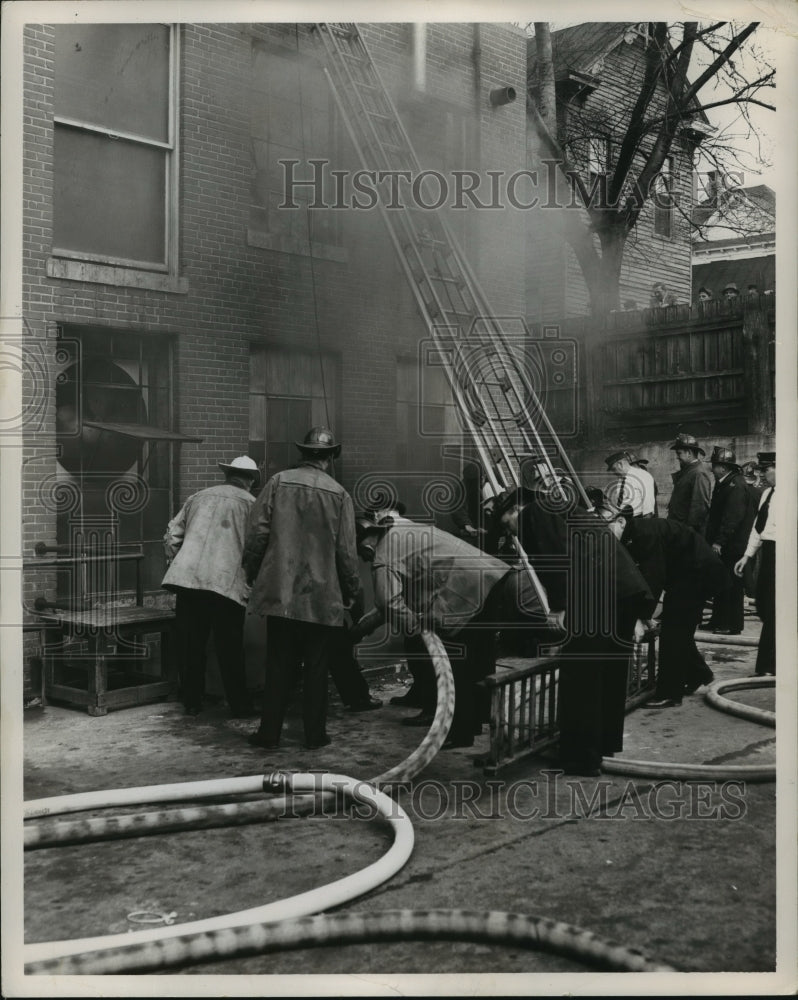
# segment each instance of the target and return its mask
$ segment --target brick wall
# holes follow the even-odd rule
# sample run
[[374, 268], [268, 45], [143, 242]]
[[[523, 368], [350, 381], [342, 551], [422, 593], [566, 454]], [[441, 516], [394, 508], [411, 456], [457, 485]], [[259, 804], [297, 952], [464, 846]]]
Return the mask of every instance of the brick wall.
[[[26, 28], [24, 285], [25, 311], [34, 342], [54, 361], [56, 324], [74, 324], [174, 339], [176, 428], [203, 441], [181, 445], [176, 503], [218, 479], [217, 461], [247, 452], [249, 353], [252, 343], [335, 353], [340, 371], [340, 421], [336, 428], [344, 447], [339, 475], [349, 489], [363, 472], [394, 467], [396, 359], [414, 354], [426, 331], [377, 212], [347, 212], [342, 222], [345, 260], [320, 259], [248, 245], [252, 171], [249, 126], [249, 69], [253, 37], [308, 49], [307, 31], [291, 25], [187, 24], [180, 27], [180, 95], [179, 286], [144, 288], [100, 281], [47, 277], [52, 251], [53, 162], [53, 28], [30, 25]], [[511, 84], [524, 95], [525, 38], [517, 29], [483, 25], [480, 90], [475, 89], [474, 33], [471, 25], [430, 25], [427, 43], [429, 93], [474, 119], [484, 169], [518, 169], [525, 164], [524, 101], [494, 110], [487, 99], [490, 87]], [[470, 243], [478, 249], [478, 271], [496, 311], [523, 315], [523, 226], [518, 216], [499, 213], [470, 222]], [[41, 432], [28, 440], [23, 497], [24, 550], [31, 563], [36, 541], [56, 542], [55, 503], [42, 503], [42, 484], [56, 482], [54, 369], [43, 386], [25, 388], [45, 395]], [[409, 25], [363, 25], [364, 36], [393, 93], [406, 90], [411, 57]], [[28, 609], [37, 595], [54, 596], [53, 573], [32, 567], [25, 571], [25, 596]], [[342, 144], [341, 161], [352, 165], [356, 159], [347, 139]]]

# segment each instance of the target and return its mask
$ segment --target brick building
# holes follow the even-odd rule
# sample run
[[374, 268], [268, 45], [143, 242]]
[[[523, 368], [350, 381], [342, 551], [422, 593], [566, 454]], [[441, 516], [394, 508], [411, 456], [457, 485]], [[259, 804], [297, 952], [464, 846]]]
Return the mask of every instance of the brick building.
[[[314, 188], [296, 186], [296, 209], [281, 209], [283, 177], [278, 160], [296, 160], [295, 179], [313, 178], [306, 162], [315, 157], [342, 171], [359, 163], [323, 76], [313, 31], [305, 24], [75, 24], [25, 26], [24, 119], [24, 314], [40, 374], [26, 377], [27, 405], [40, 415], [28, 435], [23, 476], [24, 601], [29, 612], [37, 598], [60, 601], [101, 594], [125, 601], [133, 594], [137, 564], [145, 603], [157, 602], [164, 564], [160, 541], [167, 520], [189, 494], [218, 480], [216, 462], [249, 452], [268, 475], [295, 459], [293, 443], [312, 424], [330, 422], [345, 446], [335, 474], [352, 491], [363, 474], [389, 473], [412, 496], [420, 478], [401, 474], [441, 468], [441, 437], [419, 434], [457, 430], [451, 401], [438, 370], [419, 378], [419, 351], [427, 333], [377, 211], [307, 208]], [[526, 37], [510, 25], [362, 25], [363, 36], [426, 168], [520, 170], [526, 162], [524, 101], [495, 107], [488, 96], [498, 86], [524, 92]], [[451, 211], [453, 226], [498, 312], [524, 315], [524, 221], [517, 211]], [[108, 584], [83, 567], [55, 567], [34, 554], [37, 543], [69, 551], [76, 533], [106, 522], [111, 514], [117, 540], [143, 549], [144, 559], [120, 564], [120, 578]]]

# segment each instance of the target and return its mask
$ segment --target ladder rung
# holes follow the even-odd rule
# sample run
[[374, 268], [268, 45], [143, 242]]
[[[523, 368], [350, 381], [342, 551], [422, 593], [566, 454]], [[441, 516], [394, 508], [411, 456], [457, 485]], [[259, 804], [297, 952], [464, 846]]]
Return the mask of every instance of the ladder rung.
[[461, 277], [451, 277], [433, 274], [430, 274], [430, 280], [438, 281], [438, 282], [454, 284], [460, 287], [465, 287], [465, 279]]

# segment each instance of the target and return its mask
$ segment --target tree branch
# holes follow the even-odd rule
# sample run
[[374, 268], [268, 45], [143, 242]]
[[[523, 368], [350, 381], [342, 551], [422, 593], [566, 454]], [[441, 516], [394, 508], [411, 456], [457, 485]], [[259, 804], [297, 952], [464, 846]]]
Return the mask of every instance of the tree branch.
[[743, 43], [759, 26], [759, 22], [752, 22], [729, 42], [727, 46], [689, 88], [683, 96], [682, 104], [686, 107], [704, 85], [715, 76], [721, 67], [729, 62], [731, 56], [740, 48]]

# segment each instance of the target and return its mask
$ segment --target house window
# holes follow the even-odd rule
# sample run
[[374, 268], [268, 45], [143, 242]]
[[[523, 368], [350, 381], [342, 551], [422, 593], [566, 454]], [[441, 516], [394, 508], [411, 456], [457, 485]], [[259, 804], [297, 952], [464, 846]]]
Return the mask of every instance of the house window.
[[[315, 178], [310, 159], [334, 161], [337, 149], [338, 117], [329, 85], [320, 68], [290, 53], [284, 55], [267, 44], [254, 40], [251, 53], [250, 130], [253, 162], [250, 219], [250, 229], [294, 242], [283, 245], [283, 249], [308, 253], [308, 243], [334, 245], [340, 244], [340, 212], [319, 207], [308, 209], [308, 203], [321, 201], [314, 188], [301, 182]], [[335, 191], [327, 171], [320, 171], [324, 202], [334, 203]], [[287, 192], [285, 170], [280, 161], [300, 161], [291, 168], [294, 185]], [[299, 207], [278, 207], [290, 202]]]
[[[93, 520], [115, 519], [115, 536], [123, 551], [139, 549], [144, 553], [139, 568], [143, 591], [158, 591], [164, 570], [162, 536], [175, 508], [174, 447], [180, 436], [172, 432], [173, 393], [171, 341], [164, 337], [155, 338], [106, 329], [66, 325], [61, 331], [56, 390], [56, 442], [58, 446], [58, 479], [77, 488], [78, 504], [57, 516], [57, 542], [70, 547], [76, 532]], [[129, 593], [136, 587], [136, 560], [130, 559], [118, 562], [118, 589]], [[76, 594], [63, 592], [76, 586], [73, 576], [59, 581], [60, 596], [74, 598]], [[84, 597], [92, 596], [92, 588], [84, 582], [79, 585]], [[115, 485], [122, 490], [113, 502]]]
[[54, 203], [54, 255], [152, 271], [174, 270], [176, 251], [176, 137], [175, 28], [160, 24], [72, 24], [55, 26]]
[[588, 139], [587, 158], [588, 174], [590, 181], [599, 176], [606, 175], [610, 169], [611, 143], [607, 136], [596, 136]]
[[293, 466], [300, 458], [295, 442], [302, 440], [312, 426], [330, 426], [336, 433], [338, 388], [335, 358], [329, 355], [252, 345], [250, 352], [250, 412], [249, 455], [260, 467], [262, 483], [277, 472]]
[[673, 157], [667, 156], [664, 161], [661, 170], [654, 183], [654, 234], [670, 239], [672, 235], [673, 207], [675, 203], [673, 193]]
[[586, 140], [585, 158], [586, 162], [588, 183], [588, 191], [591, 204], [598, 208], [605, 206], [607, 199], [607, 182], [608, 174], [611, 168], [611, 140], [606, 136], [593, 136]]

